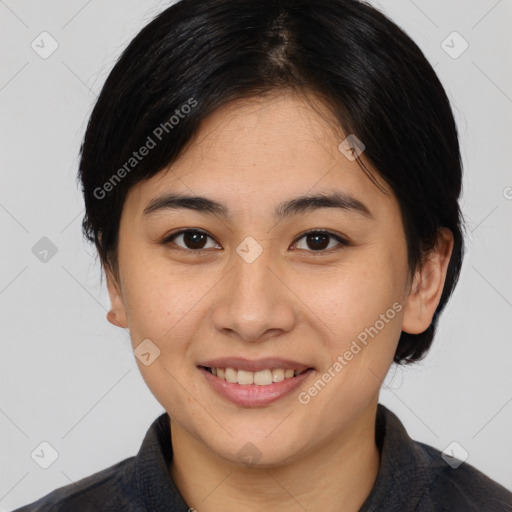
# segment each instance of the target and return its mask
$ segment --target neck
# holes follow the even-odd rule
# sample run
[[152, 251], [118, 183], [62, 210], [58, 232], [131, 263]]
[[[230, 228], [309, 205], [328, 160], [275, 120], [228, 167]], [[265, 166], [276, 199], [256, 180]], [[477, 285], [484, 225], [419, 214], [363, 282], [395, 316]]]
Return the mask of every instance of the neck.
[[212, 512], [222, 510], [236, 510], [240, 512], [251, 512], [264, 509], [268, 512], [284, 512], [302, 510], [312, 510], [357, 512], [370, 493], [378, 474], [380, 456], [375, 440], [376, 404], [372, 404], [350, 429], [339, 434], [300, 459], [284, 465], [265, 468], [249, 468], [234, 464], [214, 454], [202, 442], [191, 436], [171, 419], [171, 438], [173, 449], [173, 457], [169, 469], [174, 482], [188, 505], [198, 512]]

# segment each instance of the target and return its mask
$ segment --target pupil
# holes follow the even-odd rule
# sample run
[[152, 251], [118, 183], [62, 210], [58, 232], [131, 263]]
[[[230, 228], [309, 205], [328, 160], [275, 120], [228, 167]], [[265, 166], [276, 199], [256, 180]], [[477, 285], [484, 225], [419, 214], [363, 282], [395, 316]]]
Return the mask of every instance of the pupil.
[[328, 246], [328, 242], [326, 243], [322, 243], [318, 244], [318, 240], [323, 238], [324, 242], [328, 240], [328, 235], [322, 234], [316, 234], [312, 235], [309, 235], [308, 240], [314, 239], [315, 241], [312, 248], [310, 245], [310, 248], [315, 249], [322, 249]]
[[[184, 235], [184, 239], [185, 243], [187, 246], [191, 245], [192, 247], [190, 248], [197, 248], [201, 249], [202, 247], [203, 246], [198, 247], [198, 242], [197, 238], [201, 238], [201, 236], [204, 240], [205, 235], [201, 233], [197, 232], [189, 232], [185, 234]], [[199, 245], [201, 245], [201, 241], [199, 241]]]

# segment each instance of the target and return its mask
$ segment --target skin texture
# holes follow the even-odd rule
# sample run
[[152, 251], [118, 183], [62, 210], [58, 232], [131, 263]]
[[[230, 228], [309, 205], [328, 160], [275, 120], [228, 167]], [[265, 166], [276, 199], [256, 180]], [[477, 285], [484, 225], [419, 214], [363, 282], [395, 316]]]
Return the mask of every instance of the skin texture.
[[[136, 360], [147, 386], [170, 415], [174, 457], [169, 469], [188, 505], [202, 512], [221, 510], [255, 511], [336, 510], [357, 511], [369, 494], [378, 474], [379, 456], [373, 432], [380, 385], [392, 362], [401, 330], [416, 334], [427, 329], [440, 298], [452, 245], [451, 232], [441, 230], [437, 249], [427, 256], [422, 267], [411, 273], [407, 265], [406, 242], [398, 202], [378, 174], [374, 173], [388, 194], [381, 192], [358, 167], [337, 148], [346, 136], [334, 128], [327, 109], [312, 97], [308, 101], [288, 91], [274, 95], [239, 101], [223, 106], [206, 119], [192, 142], [172, 166], [130, 189], [123, 208], [119, 233], [118, 278], [106, 268], [112, 308], [108, 320], [130, 331], [133, 348], [149, 338], [161, 352], [149, 367]], [[246, 358], [281, 357], [296, 360], [315, 369], [299, 390], [265, 407], [238, 407], [213, 392], [196, 366], [201, 360], [238, 355]], [[373, 218], [351, 211], [325, 207], [278, 220], [272, 214], [277, 203], [305, 194], [336, 191], [352, 195], [367, 206]], [[364, 329], [374, 325], [396, 302], [402, 307], [351, 361], [307, 404], [299, 403], [298, 393], [306, 390], [346, 352]], [[153, 198], [169, 192], [206, 196], [227, 205], [231, 218], [189, 210], [161, 210], [145, 216], [143, 211]], [[194, 247], [181, 236], [164, 244], [165, 237], [184, 228], [205, 230], [210, 235]], [[315, 241], [301, 235], [310, 230], [328, 230], [349, 239], [350, 245], [342, 245], [333, 237], [326, 238], [323, 248], [315, 250]], [[235, 250], [248, 235], [262, 247], [261, 255], [249, 264]], [[236, 454], [249, 442], [256, 446], [261, 457], [253, 467], [246, 467]], [[207, 249], [201, 254], [193, 253], [196, 246]]]

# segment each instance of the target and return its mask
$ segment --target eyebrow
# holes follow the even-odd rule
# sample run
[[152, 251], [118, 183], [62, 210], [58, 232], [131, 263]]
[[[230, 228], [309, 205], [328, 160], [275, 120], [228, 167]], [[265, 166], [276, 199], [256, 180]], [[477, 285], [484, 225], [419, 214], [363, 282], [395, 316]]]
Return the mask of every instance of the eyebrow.
[[[370, 219], [374, 219], [368, 207], [358, 199], [344, 192], [335, 191], [330, 193], [324, 193], [316, 195], [304, 195], [283, 202], [276, 206], [273, 216], [280, 219], [287, 217], [312, 211], [323, 208], [336, 208], [359, 214]], [[221, 203], [203, 196], [194, 196], [172, 193], [153, 198], [143, 211], [143, 216], [164, 210], [183, 209], [190, 209], [201, 213], [218, 215], [226, 219], [230, 217], [229, 208]]]

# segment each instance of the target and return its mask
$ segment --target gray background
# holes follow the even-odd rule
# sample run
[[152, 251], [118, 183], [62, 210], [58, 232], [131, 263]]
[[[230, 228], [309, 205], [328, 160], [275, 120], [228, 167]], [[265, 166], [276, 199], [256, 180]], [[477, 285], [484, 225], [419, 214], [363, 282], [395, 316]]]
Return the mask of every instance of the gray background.
[[[163, 410], [141, 379], [126, 332], [110, 325], [104, 317], [110, 304], [93, 248], [82, 241], [80, 227], [84, 204], [75, 181], [79, 147], [95, 98], [120, 52], [142, 27], [170, 3], [151, 0], [69, 1], [0, 0], [1, 73], [0, 78], [1, 159], [0, 220], [2, 239], [0, 278], [1, 352], [0, 453], [0, 512], [12, 509], [135, 454], [149, 425]], [[385, 12], [419, 44], [441, 79], [452, 102], [458, 124], [465, 167], [463, 209], [468, 225], [467, 255], [458, 287], [443, 316], [434, 348], [424, 362], [411, 368], [391, 368], [380, 400], [399, 415], [412, 437], [443, 450], [455, 440], [469, 453], [467, 461], [512, 490], [512, 376], [510, 371], [512, 310], [512, 147], [511, 0], [389, 1], [370, 2]], [[30, 455], [45, 440], [58, 452], [58, 459], [47, 469], [42, 469]], [[45, 31], [59, 44], [55, 52], [44, 59], [30, 47], [34, 40], [39, 52], [50, 51], [52, 43]], [[58, 252], [43, 255], [47, 236]], [[457, 32], [470, 44], [467, 50], [456, 58], [464, 43], [453, 32]]]

